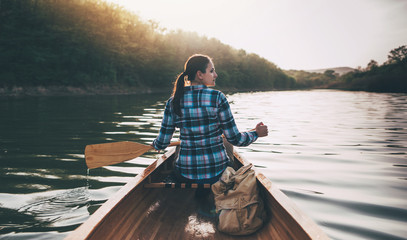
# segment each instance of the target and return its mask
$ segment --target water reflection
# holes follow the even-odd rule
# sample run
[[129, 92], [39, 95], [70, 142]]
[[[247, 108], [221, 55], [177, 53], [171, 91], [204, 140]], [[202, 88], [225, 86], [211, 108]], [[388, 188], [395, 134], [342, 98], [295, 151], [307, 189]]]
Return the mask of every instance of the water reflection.
[[[252, 129], [260, 120], [268, 125], [271, 131], [269, 136], [248, 147], [238, 149], [291, 198], [334, 239], [403, 239], [407, 234], [405, 227], [407, 217], [405, 200], [407, 196], [407, 94], [385, 94], [323, 90], [319, 91], [297, 91], [242, 93], [228, 95], [237, 124], [241, 130]], [[0, 103], [1, 116], [0, 124], [0, 235], [8, 237], [60, 239], [79, 225], [128, 180], [139, 173], [158, 156], [155, 152], [146, 153], [143, 157], [115, 165], [87, 171], [83, 153], [85, 145], [115, 141], [133, 141], [149, 144], [158, 132], [165, 102], [168, 96], [151, 94], [138, 96], [104, 96], [3, 99]], [[197, 221], [192, 217], [185, 231], [197, 231]]]

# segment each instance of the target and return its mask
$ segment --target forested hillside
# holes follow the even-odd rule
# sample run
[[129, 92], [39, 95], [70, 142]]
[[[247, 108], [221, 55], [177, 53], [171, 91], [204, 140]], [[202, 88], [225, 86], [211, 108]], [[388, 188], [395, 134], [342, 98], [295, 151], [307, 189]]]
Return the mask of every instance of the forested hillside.
[[306, 70], [307, 72], [316, 73], [324, 73], [328, 70], [333, 70], [336, 74], [341, 75], [345, 74], [349, 72], [351, 72], [355, 70], [354, 68], [346, 67], [335, 67], [333, 68], [317, 69], [310, 70]]
[[284, 70], [285, 73], [289, 76], [293, 77], [295, 80], [295, 87], [299, 89], [323, 88], [325, 88], [331, 83], [337, 79], [338, 75], [334, 70], [329, 69], [322, 73], [303, 71], [305, 70]]
[[215, 39], [201, 36], [196, 33], [177, 31], [167, 31], [154, 22], [144, 22], [136, 15], [118, 6], [98, 0], [0, 0], [0, 88], [67, 86], [88, 89], [95, 87], [131, 89], [145, 89], [170, 88], [177, 74], [183, 70], [183, 65], [187, 57], [195, 53], [207, 54], [213, 58], [219, 76], [217, 84], [220, 88], [241, 90], [256, 89], [288, 89], [294, 87], [296, 81], [287, 75], [274, 64], [257, 55], [233, 48]]
[[387, 61], [380, 65], [374, 60], [370, 61], [365, 68], [360, 67], [344, 74], [340, 74], [331, 69], [326, 70], [322, 73], [310, 72], [295, 70], [283, 71], [288, 75], [295, 79], [295, 87], [301, 89], [322, 88], [376, 92], [400, 92], [407, 93], [407, 44], [394, 49], [389, 52]]
[[394, 49], [389, 52], [387, 61], [380, 66], [374, 59], [370, 61], [365, 69], [360, 69], [343, 75], [335, 81], [330, 83], [327, 87], [332, 88], [336, 88], [348, 90], [384, 92], [400, 92], [407, 93], [407, 44]]

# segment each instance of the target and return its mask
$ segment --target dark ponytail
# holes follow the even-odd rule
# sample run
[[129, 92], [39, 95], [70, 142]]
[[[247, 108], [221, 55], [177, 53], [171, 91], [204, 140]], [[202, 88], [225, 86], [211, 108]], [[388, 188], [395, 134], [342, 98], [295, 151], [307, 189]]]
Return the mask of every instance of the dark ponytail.
[[181, 98], [184, 94], [185, 78], [186, 75], [184, 71], [183, 73], [179, 74], [175, 83], [174, 82], [173, 97], [172, 104], [174, 111], [178, 116], [182, 116], [180, 102]]
[[183, 73], [179, 74], [174, 84], [172, 106], [175, 113], [176, 114], [181, 117], [182, 116], [181, 107], [181, 98], [184, 96], [185, 77], [191, 82], [195, 80], [195, 77], [198, 70], [205, 74], [208, 63], [212, 60], [208, 56], [200, 54], [195, 54], [190, 57], [185, 64]]

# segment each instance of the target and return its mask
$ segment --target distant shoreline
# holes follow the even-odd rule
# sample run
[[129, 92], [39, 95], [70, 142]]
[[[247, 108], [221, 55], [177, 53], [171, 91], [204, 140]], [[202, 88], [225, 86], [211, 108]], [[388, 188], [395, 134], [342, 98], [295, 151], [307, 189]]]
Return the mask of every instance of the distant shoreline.
[[121, 95], [138, 94], [155, 93], [164, 92], [168, 92], [168, 89], [155, 89], [135, 87], [114, 87], [106, 86], [84, 87], [62, 86], [49, 86], [45, 87], [43, 86], [27, 87], [16, 86], [10, 87], [0, 88], [0, 97], [19, 97], [42, 96], [75, 96], [98, 95]]
[[[37, 97], [60, 96], [74, 96], [117, 95], [149, 94], [160, 93], [167, 94], [169, 97], [173, 88], [163, 87], [159, 88], [137, 87], [118, 86], [114, 87], [110, 86], [90, 86], [84, 87], [62, 86], [39, 86], [27, 87], [16, 86], [12, 87], [0, 87], [0, 98], [9, 97]], [[320, 88], [292, 89], [283, 89], [261, 88], [254, 88], [242, 89], [227, 87], [219, 87], [215, 86], [214, 89], [219, 90], [227, 94], [243, 92], [253, 92], [276, 91], [290, 91], [303, 90], [322, 89]], [[323, 89], [329, 89], [327, 88], [322, 88]]]
[[[41, 97], [64, 96], [84, 96], [123, 95], [146, 94], [153, 94], [162, 93], [170, 96], [172, 90], [167, 87], [157, 88], [151, 88], [129, 87], [121, 86], [117, 87], [103, 86], [81, 87], [63, 86], [50, 86], [46, 87], [42, 86], [30, 87], [19, 87], [16, 86], [12, 87], [0, 88], [0, 98], [12, 97]], [[296, 91], [307, 90], [324, 89], [329, 90], [352, 91], [377, 92], [380, 93], [396, 93], [391, 91], [369, 91], [362, 89], [353, 89], [338, 86], [334, 87], [320, 87], [310, 88], [288, 89], [249, 89], [226, 88], [218, 87], [213, 88], [228, 94], [243, 92], [253, 92], [276, 91]]]
[[[0, 97], [30, 97], [53, 96], [81, 96], [104, 95], [125, 95], [140, 94], [161, 93], [170, 95], [172, 90], [169, 87], [153, 88], [144, 87], [146, 88], [119, 86], [115, 87], [107, 86], [91, 86], [84, 87], [62, 86], [36, 86], [30, 87], [15, 86], [11, 87], [6, 87], [0, 88]], [[215, 89], [220, 90], [226, 93], [242, 92], [257, 91], [272, 91], [277, 89], [246, 89], [228, 88], [215, 87]], [[288, 89], [291, 90], [296, 90], [294, 89]]]

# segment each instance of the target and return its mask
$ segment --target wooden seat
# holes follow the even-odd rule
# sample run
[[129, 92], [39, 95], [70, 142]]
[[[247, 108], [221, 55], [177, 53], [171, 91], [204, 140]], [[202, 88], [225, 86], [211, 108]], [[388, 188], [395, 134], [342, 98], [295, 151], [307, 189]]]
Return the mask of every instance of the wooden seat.
[[193, 183], [171, 183], [163, 182], [160, 182], [156, 183], [148, 183], [144, 184], [144, 188], [170, 188], [174, 189], [178, 188], [185, 189], [209, 189], [211, 188], [211, 184]]
[[197, 183], [181, 183], [177, 181], [172, 173], [173, 172], [167, 172], [166, 177], [156, 182], [149, 178], [148, 179], [147, 183], [143, 184], [144, 188], [161, 188], [180, 189], [209, 189], [211, 188], [211, 184]]

